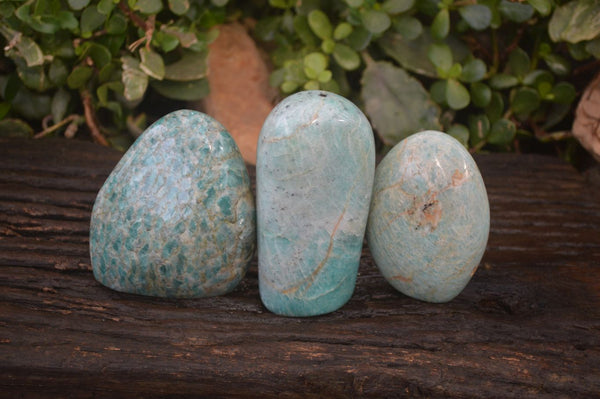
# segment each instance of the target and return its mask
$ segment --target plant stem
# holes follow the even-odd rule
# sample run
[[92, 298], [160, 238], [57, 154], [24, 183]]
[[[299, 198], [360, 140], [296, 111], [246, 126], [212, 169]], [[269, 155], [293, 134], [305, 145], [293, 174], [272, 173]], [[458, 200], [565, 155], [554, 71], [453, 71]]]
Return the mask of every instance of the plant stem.
[[110, 144], [101, 132], [96, 121], [95, 114], [93, 107], [91, 95], [88, 90], [82, 90], [81, 95], [83, 102], [84, 107], [84, 111], [86, 123], [95, 142], [105, 146], [109, 146]]
[[146, 23], [143, 18], [138, 15], [129, 8], [126, 1], [125, 0], [121, 0], [118, 5], [118, 6], [131, 20], [136, 26], [145, 30], [146, 28]]
[[61, 121], [45, 129], [33, 136], [34, 139], [37, 139], [42, 138], [57, 130], [66, 124], [71, 122], [76, 119], [80, 117], [80, 116], [76, 114], [72, 114]]

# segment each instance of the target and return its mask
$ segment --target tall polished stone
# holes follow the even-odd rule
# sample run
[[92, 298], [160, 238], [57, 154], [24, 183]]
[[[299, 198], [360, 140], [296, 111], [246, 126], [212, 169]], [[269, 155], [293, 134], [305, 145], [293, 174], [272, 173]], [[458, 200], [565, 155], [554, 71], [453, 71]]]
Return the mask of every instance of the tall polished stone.
[[200, 297], [224, 294], [234, 289], [244, 275], [255, 248], [255, 208], [247, 170], [235, 143], [223, 126], [207, 115], [195, 111], [181, 110], [164, 116], [145, 131], [125, 154], [110, 175], [99, 192], [93, 209], [90, 230], [90, 252], [94, 275], [99, 282], [118, 291], [164, 297]]
[[259, 138], [257, 157], [257, 214], [259, 281], [260, 296], [265, 306], [274, 313], [290, 316], [310, 316], [332, 312], [345, 304], [353, 293], [359, 264], [371, 196], [375, 164], [374, 140], [369, 122], [360, 110], [348, 100], [335, 94], [321, 91], [306, 91], [290, 96], [277, 105], [265, 122]]
[[465, 287], [475, 272], [485, 251], [490, 225], [489, 204], [484, 182], [475, 162], [468, 152], [457, 140], [445, 133], [434, 131], [425, 131], [410, 136], [399, 143], [389, 152], [377, 167], [367, 233], [368, 245], [378, 267], [389, 283], [399, 291], [414, 298], [430, 302], [446, 302], [457, 296]]

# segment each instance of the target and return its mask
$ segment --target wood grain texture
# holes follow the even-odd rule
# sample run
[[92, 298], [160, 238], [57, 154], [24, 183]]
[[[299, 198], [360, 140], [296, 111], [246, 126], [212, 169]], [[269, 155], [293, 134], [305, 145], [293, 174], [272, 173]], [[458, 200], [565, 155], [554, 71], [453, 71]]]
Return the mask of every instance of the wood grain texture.
[[340, 310], [325, 316], [300, 319], [279, 317], [266, 311], [259, 300], [256, 261], [238, 288], [227, 296], [192, 300], [159, 299], [119, 293], [101, 286], [92, 276], [88, 252], [89, 215], [96, 193], [121, 154], [90, 143], [52, 140], [32, 141], [0, 139], [0, 397], [58, 397], [106, 398], [253, 397], [274, 398], [319, 397], [370, 397], [549, 398], [600, 397], [600, 194], [569, 166], [553, 158], [529, 155], [497, 154], [477, 157], [490, 197], [492, 221], [488, 247], [480, 267], [467, 287], [452, 303], [426, 304], [394, 292], [377, 271], [368, 250], [364, 249], [356, 289], [350, 302]]

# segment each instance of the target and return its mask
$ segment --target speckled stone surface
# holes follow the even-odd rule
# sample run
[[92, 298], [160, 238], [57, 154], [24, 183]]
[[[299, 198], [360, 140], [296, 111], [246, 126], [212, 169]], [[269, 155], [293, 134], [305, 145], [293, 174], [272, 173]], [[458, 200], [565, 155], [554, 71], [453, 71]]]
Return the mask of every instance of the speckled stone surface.
[[348, 301], [354, 289], [367, 220], [375, 166], [373, 134], [369, 123], [360, 110], [349, 101], [335, 94], [319, 91], [304, 91], [288, 97], [273, 110], [265, 122], [259, 139], [257, 157], [257, 217], [260, 296], [266, 307], [274, 313], [290, 316], [309, 316], [323, 314], [336, 310]]
[[486, 248], [490, 223], [489, 205], [486, 190], [480, 173], [473, 159], [461, 144], [449, 135], [434, 131], [426, 131], [411, 136], [396, 145], [385, 157], [377, 167], [367, 233], [369, 248], [377, 265], [388, 282], [403, 294], [422, 300], [432, 302], [448, 302], [462, 291], [476, 270]]
[[90, 252], [94, 275], [99, 282], [118, 291], [164, 297], [200, 297], [224, 294], [234, 289], [244, 275], [255, 248], [255, 209], [247, 171], [236, 144], [224, 128], [212, 118], [196, 111], [180, 110], [167, 115], [148, 128], [129, 149], [109, 176], [98, 194], [92, 213], [90, 232]]

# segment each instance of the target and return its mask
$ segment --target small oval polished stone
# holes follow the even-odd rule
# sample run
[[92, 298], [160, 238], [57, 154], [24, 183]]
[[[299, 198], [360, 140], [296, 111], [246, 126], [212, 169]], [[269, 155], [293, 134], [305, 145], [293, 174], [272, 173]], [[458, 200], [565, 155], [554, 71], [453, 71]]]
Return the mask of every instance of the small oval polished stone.
[[489, 204], [484, 183], [475, 161], [459, 142], [447, 134], [435, 131], [425, 131], [410, 136], [395, 146], [385, 157], [377, 167], [367, 231], [368, 244], [377, 266], [390, 284], [404, 294], [427, 302], [447, 302], [459, 294], [465, 287], [476, 270], [485, 250], [489, 232], [490, 221]]
[[151, 126], [141, 135], [122, 158], [99, 191], [93, 208], [90, 230], [90, 252], [94, 275], [99, 282], [118, 291], [164, 297], [201, 297], [219, 295], [233, 290], [243, 277], [255, 248], [255, 209], [247, 171], [236, 144], [223, 126], [210, 117], [197, 111], [181, 110], [166, 115]]
[[274, 313], [290, 316], [311, 316], [331, 312], [343, 306], [350, 298], [354, 289], [368, 215], [375, 165], [374, 139], [370, 125], [363, 113], [351, 102], [335, 94], [322, 91], [305, 91], [290, 96], [277, 105], [264, 123], [259, 139], [257, 157], [257, 214], [259, 281], [260, 296], [265, 306]]

